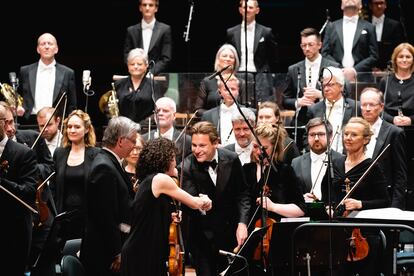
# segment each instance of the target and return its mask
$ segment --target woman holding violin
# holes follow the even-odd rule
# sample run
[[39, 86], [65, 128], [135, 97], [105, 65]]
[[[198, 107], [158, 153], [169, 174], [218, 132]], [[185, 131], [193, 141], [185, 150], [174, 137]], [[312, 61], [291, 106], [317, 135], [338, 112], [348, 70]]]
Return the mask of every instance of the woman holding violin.
[[131, 222], [131, 230], [128, 238], [123, 247], [121, 255], [121, 274], [125, 276], [148, 275], [167, 275], [168, 268], [166, 265], [169, 255], [169, 228], [172, 217], [177, 218], [177, 214], [172, 209], [171, 199], [181, 202], [191, 208], [206, 211], [210, 210], [212, 206], [211, 200], [205, 195], [201, 195], [197, 197], [192, 196], [178, 187], [172, 177], [177, 177], [176, 163], [175, 158], [175, 143], [165, 138], [158, 138], [146, 142], [140, 154], [137, 166], [137, 175], [140, 180], [140, 187], [136, 194], [132, 207]]
[[[269, 158], [264, 158], [262, 162], [262, 153], [259, 143], [253, 139], [253, 149], [251, 158], [252, 162], [248, 163], [243, 166], [247, 182], [250, 187], [252, 198], [255, 204], [252, 204], [252, 221], [256, 221], [256, 225], [249, 225], [249, 230], [260, 225], [264, 211], [266, 217], [274, 220], [267, 219], [266, 224], [272, 226], [271, 224], [282, 217], [300, 217], [305, 214], [306, 206], [300, 190], [298, 180], [291, 166], [283, 161], [284, 157], [283, 151], [284, 147], [284, 132], [279, 130], [279, 126], [268, 123], [259, 123], [255, 129], [255, 134], [266, 153]], [[267, 247], [270, 247], [271, 231], [271, 226], [263, 242], [267, 242]]]
[[62, 227], [62, 238], [64, 241], [69, 239], [82, 238], [84, 232], [85, 222], [85, 194], [86, 182], [90, 166], [95, 156], [100, 149], [95, 147], [96, 139], [93, 125], [88, 114], [81, 110], [73, 110], [63, 123], [63, 147], [59, 147], [55, 150], [53, 158], [55, 166], [55, 176], [50, 186], [54, 194], [56, 206], [58, 213], [66, 211], [79, 211], [79, 216], [74, 217], [72, 221], [65, 223]]
[[[336, 208], [338, 216], [345, 216], [350, 212], [354, 210], [360, 210], [389, 207], [389, 201], [386, 189], [386, 183], [382, 172], [376, 164], [371, 166], [373, 160], [366, 158], [365, 153], [366, 147], [370, 140], [373, 133], [369, 123], [362, 118], [356, 117], [352, 117], [343, 128], [343, 142], [347, 155], [341, 158], [333, 160], [334, 174], [331, 193], [333, 205], [336, 206], [346, 197], [343, 201], [343, 205]], [[367, 244], [361, 242], [360, 244], [352, 244], [348, 256], [348, 261], [345, 266], [346, 273], [360, 273], [360, 275], [379, 275], [379, 271], [375, 270], [379, 268], [377, 257], [380, 242], [378, 234], [378, 230], [367, 230], [362, 229], [362, 233], [358, 229], [358, 240], [366, 239]], [[350, 255], [357, 256], [359, 249], [367, 252], [365, 257], [355, 258]], [[359, 181], [362, 175], [371, 167], [363, 179]], [[351, 238], [356, 238], [354, 228]], [[353, 190], [350, 196], [347, 195], [351, 189]], [[328, 193], [324, 189], [321, 193]], [[357, 182], [358, 186], [353, 188]]]

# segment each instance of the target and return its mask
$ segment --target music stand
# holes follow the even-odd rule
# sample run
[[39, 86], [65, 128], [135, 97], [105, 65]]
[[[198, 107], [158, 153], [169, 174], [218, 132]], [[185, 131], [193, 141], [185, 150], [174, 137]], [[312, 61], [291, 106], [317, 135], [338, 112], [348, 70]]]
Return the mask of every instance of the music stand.
[[244, 259], [245, 260], [250, 260], [253, 256], [255, 250], [259, 244], [265, 234], [267, 230], [270, 226], [259, 228], [255, 228], [249, 235], [237, 254], [240, 258], [234, 256], [232, 260], [226, 270], [221, 273], [220, 272], [220, 276], [231, 275], [236, 272], [245, 269], [242, 264], [238, 260]]
[[316, 202], [306, 202], [306, 216], [310, 217], [310, 220], [315, 221], [328, 220], [329, 218], [327, 211], [326, 211], [324, 202], [320, 201]]

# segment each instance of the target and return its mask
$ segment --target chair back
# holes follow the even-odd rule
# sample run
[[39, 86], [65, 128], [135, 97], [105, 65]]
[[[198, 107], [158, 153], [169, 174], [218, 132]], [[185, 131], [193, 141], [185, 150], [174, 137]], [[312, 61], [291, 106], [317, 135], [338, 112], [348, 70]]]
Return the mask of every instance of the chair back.
[[78, 258], [74, 256], [70, 255], [65, 255], [62, 257], [61, 264], [61, 268], [62, 276], [84, 276], [86, 275], [85, 270], [82, 264]]

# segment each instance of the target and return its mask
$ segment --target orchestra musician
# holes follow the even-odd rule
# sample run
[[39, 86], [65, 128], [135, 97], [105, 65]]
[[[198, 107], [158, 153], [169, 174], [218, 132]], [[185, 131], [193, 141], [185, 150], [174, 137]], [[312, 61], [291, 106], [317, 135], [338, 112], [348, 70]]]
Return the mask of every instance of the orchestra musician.
[[[0, 185], [24, 202], [33, 208], [35, 205], [35, 200], [37, 181], [39, 177], [35, 153], [28, 147], [16, 142], [8, 138], [5, 132], [5, 127], [7, 123], [6, 117], [6, 108], [0, 104]], [[0, 242], [3, 253], [0, 259], [0, 264], [3, 275], [23, 275], [25, 271], [26, 262], [29, 255], [29, 251], [32, 235], [32, 215], [30, 210], [29, 210], [17, 200], [3, 190], [0, 190], [0, 208], [3, 216], [4, 222], [0, 230]]]
[[142, 149], [145, 142], [141, 135], [137, 132], [137, 138], [135, 147], [134, 147], [128, 155], [123, 161], [123, 167], [126, 173], [130, 179], [131, 185], [129, 190], [129, 194], [132, 201], [133, 200], [135, 196], [135, 194], [138, 188], [139, 182], [137, 177], [137, 173], [136, 168], [140, 153]]
[[[373, 160], [365, 155], [366, 148], [372, 135], [371, 126], [365, 119], [358, 117], [352, 117], [344, 127], [343, 132], [343, 141], [347, 154], [339, 159], [333, 160], [334, 178], [332, 182], [331, 195], [332, 206], [337, 206], [347, 194], [350, 189], [354, 189], [352, 193], [344, 200], [343, 205], [336, 208], [336, 216], [343, 216], [354, 210], [362, 210], [378, 208], [384, 208], [389, 206], [389, 200], [386, 188], [386, 183], [385, 178], [378, 164], [374, 164], [356, 188], [353, 187], [372, 164]], [[349, 273], [360, 273], [360, 275], [379, 275], [379, 270], [381, 266], [378, 266], [380, 240], [378, 230], [361, 229], [362, 234], [367, 240], [369, 247], [369, 252], [367, 256], [360, 261], [346, 262], [343, 268], [347, 273], [343, 275], [352, 275]], [[344, 210], [344, 214], [339, 210]]]
[[[57, 147], [61, 146], [62, 136], [61, 132], [59, 128], [61, 124], [61, 119], [58, 115], [54, 114], [56, 108], [50, 107], [43, 107], [38, 111], [37, 116], [37, 122], [40, 132], [44, 128], [42, 135], [52, 156], [53, 156], [54, 152]], [[52, 119], [51, 119], [46, 127], [45, 126], [49, 118], [53, 115]]]
[[147, 142], [141, 152], [137, 166], [138, 177], [142, 180], [138, 191], [132, 204], [131, 225], [131, 232], [122, 249], [121, 260], [121, 276], [149, 275], [167, 275], [167, 269], [169, 237], [169, 225], [171, 221], [171, 199], [174, 199], [186, 205], [190, 208], [203, 211], [209, 211], [212, 206], [212, 202], [207, 195], [201, 195], [192, 196], [177, 186], [172, 177], [178, 177], [177, 173], [175, 157], [175, 143], [165, 138], [157, 138]]
[[197, 123], [191, 128], [192, 144], [192, 154], [186, 157], [183, 162], [183, 172], [182, 186], [184, 190], [195, 196], [200, 193], [208, 195], [212, 200], [213, 208], [205, 213], [195, 210], [190, 210], [183, 205], [183, 210], [189, 220], [189, 237], [190, 251], [194, 259], [194, 264], [197, 275], [216, 275], [228, 265], [227, 258], [220, 259], [219, 250], [231, 251], [237, 246], [241, 246], [247, 237], [247, 225], [249, 217], [250, 203], [249, 193], [240, 161], [236, 153], [223, 148], [219, 148], [219, 138], [217, 130], [211, 122], [202, 121]]

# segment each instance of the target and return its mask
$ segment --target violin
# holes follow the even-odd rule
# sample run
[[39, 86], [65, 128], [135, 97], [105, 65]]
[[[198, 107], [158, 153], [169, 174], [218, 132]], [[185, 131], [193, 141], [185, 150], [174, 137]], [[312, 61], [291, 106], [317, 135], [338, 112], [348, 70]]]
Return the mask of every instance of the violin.
[[[169, 250], [168, 267], [168, 271], [170, 276], [177, 276], [184, 275], [184, 252], [181, 240], [182, 242], [181, 230], [178, 222], [172, 221], [169, 227]], [[176, 183], [179, 186], [178, 178], [172, 176], [172, 178]], [[176, 208], [177, 213], [179, 212], [178, 207], [174, 200], [174, 204]]]
[[42, 200], [42, 194], [44, 187], [40, 182], [39, 180], [38, 187], [38, 188], [36, 191], [36, 198], [35, 203], [39, 212], [38, 217], [39, 220], [37, 226], [39, 227], [43, 225], [43, 223], [45, 223], [49, 217], [50, 211], [48, 206], [46, 202]]
[[[349, 245], [347, 257], [347, 261], [352, 262], [361, 260], [368, 256], [369, 252], [369, 245], [366, 239], [362, 234], [360, 228], [354, 228], [352, 231], [351, 237], [349, 239]], [[349, 194], [351, 181], [347, 178], [346, 178], [344, 182], [345, 182], [345, 190], [347, 194], [348, 192]], [[348, 216], [350, 212], [350, 211], [345, 210], [343, 214], [344, 217]]]

